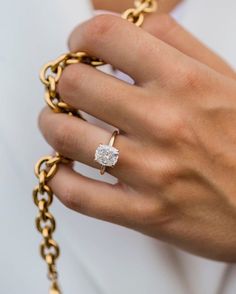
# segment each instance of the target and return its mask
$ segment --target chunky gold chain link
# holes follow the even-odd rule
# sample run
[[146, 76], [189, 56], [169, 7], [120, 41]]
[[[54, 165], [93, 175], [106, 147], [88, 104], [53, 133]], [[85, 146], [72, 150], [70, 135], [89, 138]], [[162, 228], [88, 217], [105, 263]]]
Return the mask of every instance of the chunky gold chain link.
[[[60, 254], [59, 246], [53, 238], [53, 234], [56, 228], [56, 223], [52, 214], [50, 213], [49, 208], [53, 200], [53, 192], [48, 183], [49, 180], [53, 178], [57, 171], [60, 163], [68, 163], [72, 161], [64, 157], [58, 153], [53, 156], [47, 156], [40, 159], [35, 166], [35, 174], [38, 179], [38, 184], [33, 191], [33, 199], [36, 206], [38, 207], [39, 213], [36, 219], [36, 228], [42, 236], [43, 240], [40, 246], [40, 252], [48, 267], [48, 279], [51, 281], [50, 294], [62, 294], [58, 284], [58, 275], [56, 266], [56, 262]], [[45, 86], [45, 102], [55, 113], [65, 113], [69, 115], [78, 117], [83, 119], [78, 110], [74, 109], [61, 100], [56, 90], [56, 87], [65, 67], [72, 64], [83, 63], [95, 67], [97, 67], [105, 64], [103, 61], [95, 57], [91, 57], [84, 52], [79, 52], [75, 53], [68, 53], [61, 56], [55, 60], [46, 64], [42, 69], [40, 73], [40, 80]], [[127, 9], [122, 15], [122, 17], [138, 26], [141, 26], [144, 20], [145, 13], [150, 13], [156, 11], [158, 7], [156, 0], [134, 0], [134, 8]]]
[[151, 0], [135, 0], [134, 3], [134, 8], [127, 9], [122, 15], [122, 19], [123, 18], [133, 23], [138, 26], [140, 26], [143, 24], [144, 18], [144, 14], [147, 13], [151, 13], [156, 11], [158, 7], [157, 1]]

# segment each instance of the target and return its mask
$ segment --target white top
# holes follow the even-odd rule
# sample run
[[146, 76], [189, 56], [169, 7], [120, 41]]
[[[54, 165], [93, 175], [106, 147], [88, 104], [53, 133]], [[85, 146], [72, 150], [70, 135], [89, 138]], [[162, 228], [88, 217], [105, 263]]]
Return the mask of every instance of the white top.
[[[1, 233], [0, 258], [0, 292], [13, 294], [26, 293], [42, 294], [47, 292], [48, 283], [45, 277], [46, 266], [39, 258], [37, 249], [40, 238], [33, 225], [36, 212], [31, 199], [31, 187], [35, 185], [36, 181], [33, 175], [33, 163], [42, 155], [49, 154], [50, 150], [39, 135], [36, 122], [38, 112], [43, 105], [43, 88], [38, 80], [38, 70], [44, 62], [56, 57], [66, 50], [65, 41], [70, 30], [80, 21], [89, 17], [91, 13], [86, 0], [51, 1], [28, 0], [20, 1], [15, 0], [2, 2], [0, 13], [0, 34], [1, 38], [0, 61], [0, 85], [1, 89], [0, 128], [0, 160], [1, 164], [0, 175], [1, 198], [0, 213], [1, 218], [0, 229]], [[190, 255], [170, 246], [127, 229], [80, 215], [67, 209], [55, 201], [53, 211], [58, 221], [56, 240], [61, 244], [62, 254], [59, 264], [60, 278], [65, 294], [83, 293], [88, 294], [200, 294], [236, 294], [236, 266], [212, 261]], [[236, 39], [232, 30], [236, 25], [236, 0], [228, 0], [227, 4], [217, 0], [187, 0], [180, 22], [230, 61], [236, 66]], [[90, 176], [97, 176], [97, 172], [82, 166], [83, 171]]]

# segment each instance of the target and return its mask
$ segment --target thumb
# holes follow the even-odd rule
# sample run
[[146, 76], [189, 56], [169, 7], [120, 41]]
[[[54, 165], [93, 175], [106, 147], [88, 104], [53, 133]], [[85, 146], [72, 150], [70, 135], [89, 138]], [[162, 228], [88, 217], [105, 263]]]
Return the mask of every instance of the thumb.
[[195, 37], [174, 20], [170, 15], [164, 14], [159, 15], [157, 14], [153, 14], [148, 17], [144, 23], [143, 26], [144, 29], [156, 37], [187, 55], [205, 64], [219, 72], [230, 77], [236, 78], [236, 72], [221, 58], [215, 53], [202, 43]]

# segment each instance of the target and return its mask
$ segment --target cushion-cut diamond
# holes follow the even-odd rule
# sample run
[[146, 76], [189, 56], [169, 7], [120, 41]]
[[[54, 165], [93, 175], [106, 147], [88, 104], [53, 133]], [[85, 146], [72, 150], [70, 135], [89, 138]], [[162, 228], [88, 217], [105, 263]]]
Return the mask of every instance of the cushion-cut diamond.
[[115, 165], [117, 163], [119, 155], [119, 151], [115, 148], [111, 146], [107, 145], [103, 145], [101, 144], [96, 150], [95, 157], [95, 161], [104, 166], [111, 167]]

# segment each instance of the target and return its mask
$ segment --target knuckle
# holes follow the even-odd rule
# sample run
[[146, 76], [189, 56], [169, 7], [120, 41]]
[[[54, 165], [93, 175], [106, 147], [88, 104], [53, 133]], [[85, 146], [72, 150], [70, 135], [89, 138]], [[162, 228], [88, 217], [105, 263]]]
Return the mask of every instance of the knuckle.
[[[171, 104], [161, 105], [160, 103], [157, 110], [155, 107], [151, 110], [143, 114], [142, 119], [142, 131], [149, 135], [155, 142], [160, 142], [160, 140], [170, 145], [174, 145], [182, 143], [194, 146], [198, 141], [197, 135], [194, 129], [193, 120], [194, 120], [193, 116], [190, 117], [185, 109], [179, 109], [179, 107], [175, 107]], [[158, 118], [156, 118], [156, 113], [159, 113]]]
[[52, 140], [53, 140], [53, 145], [55, 149], [64, 155], [66, 155], [69, 153], [70, 147], [72, 142], [71, 141], [73, 137], [70, 133], [70, 129], [68, 123], [64, 122], [55, 127]]
[[170, 119], [167, 126], [166, 127], [168, 128], [168, 132], [171, 138], [181, 138], [185, 133], [187, 129], [186, 123], [185, 123], [184, 119], [179, 116], [175, 115], [177, 116], [172, 117], [172, 119]]
[[155, 225], [159, 225], [167, 221], [169, 213], [168, 212], [168, 205], [156, 197], [152, 198], [154, 199], [146, 199], [142, 201], [136, 205], [136, 215], [138, 222], [138, 226], [144, 227], [146, 226]]
[[116, 16], [110, 15], [99, 15], [97, 16], [96, 16], [89, 22], [88, 23], [83, 33], [84, 33], [84, 37], [88, 47], [92, 46], [92, 47], [96, 46], [98, 42], [101, 42], [108, 37], [113, 35], [112, 32], [113, 28], [117, 23], [118, 19]]
[[61, 98], [66, 99], [68, 93], [73, 93], [73, 91], [75, 88], [75, 86], [78, 87], [78, 69], [80, 65], [76, 64], [75, 65], [71, 65], [65, 68], [61, 77], [58, 84], [58, 91], [60, 95]]
[[169, 114], [169, 119], [165, 123], [164, 128], [164, 132], [166, 137], [168, 141], [172, 142], [174, 144], [182, 142], [185, 143], [192, 143], [196, 140], [193, 129], [191, 128], [191, 124], [189, 120], [185, 117], [185, 115], [182, 110], [180, 113], [177, 111], [176, 112], [172, 112], [170, 116]]
[[180, 76], [181, 81], [180, 81], [183, 88], [185, 89], [189, 89], [194, 90], [199, 88], [201, 84], [201, 76], [199, 72], [199, 68], [197, 66], [187, 63], [187, 64], [183, 69], [183, 71], [181, 75]]
[[173, 184], [177, 182], [182, 173], [181, 168], [174, 163], [169, 160], [170, 161], [166, 161], [164, 165], [160, 168], [158, 176], [158, 183], [159, 187], [163, 189], [168, 186], [168, 187]]

